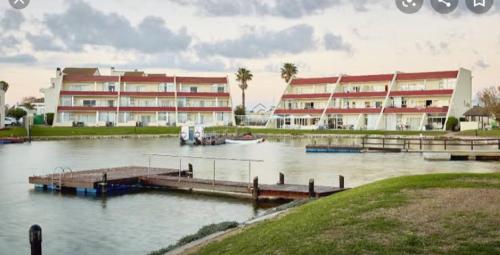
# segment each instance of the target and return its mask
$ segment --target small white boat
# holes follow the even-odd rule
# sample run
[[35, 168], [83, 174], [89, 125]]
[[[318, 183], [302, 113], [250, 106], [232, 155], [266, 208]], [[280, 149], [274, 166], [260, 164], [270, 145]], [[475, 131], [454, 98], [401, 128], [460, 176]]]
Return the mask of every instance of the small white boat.
[[242, 136], [244, 137], [236, 137], [226, 138], [226, 140], [225, 140], [227, 144], [255, 144], [260, 143], [264, 141], [264, 138], [260, 137], [246, 136]]

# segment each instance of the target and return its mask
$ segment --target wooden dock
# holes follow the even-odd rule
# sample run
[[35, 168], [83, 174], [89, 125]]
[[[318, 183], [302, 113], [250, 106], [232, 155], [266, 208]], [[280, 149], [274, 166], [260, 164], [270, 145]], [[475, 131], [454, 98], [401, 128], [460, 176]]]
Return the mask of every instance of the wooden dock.
[[490, 161], [500, 161], [500, 151], [444, 151], [442, 152], [428, 151], [424, 153], [424, 160], [437, 161], [462, 160], [469, 160]]
[[215, 193], [223, 193], [245, 195], [252, 197], [257, 200], [262, 198], [295, 199], [300, 199], [310, 197], [321, 197], [345, 190], [343, 176], [339, 180], [339, 187], [314, 186], [314, 180], [310, 179], [309, 185], [284, 184], [284, 175], [280, 173], [278, 184], [259, 184], [256, 176], [253, 183], [222, 180], [208, 179], [192, 178], [192, 165], [188, 165], [190, 169], [186, 170], [133, 166], [100, 169], [72, 172], [74, 171], [67, 171], [41, 176], [33, 176], [29, 177], [29, 183], [34, 184], [37, 189], [64, 191], [75, 191], [79, 194], [86, 194], [93, 195], [111, 193], [115, 191], [124, 192], [131, 189], [163, 188], [175, 190], [184, 190], [207, 191]]

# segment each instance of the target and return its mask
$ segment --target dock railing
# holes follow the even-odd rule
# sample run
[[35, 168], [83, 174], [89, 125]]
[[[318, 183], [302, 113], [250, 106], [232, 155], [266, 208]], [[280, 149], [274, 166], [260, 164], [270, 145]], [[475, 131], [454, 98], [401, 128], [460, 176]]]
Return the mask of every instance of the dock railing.
[[393, 147], [400, 148], [403, 150], [409, 151], [413, 149], [415, 151], [424, 151], [426, 147], [433, 147], [433, 150], [447, 151], [451, 148], [462, 147], [468, 148], [472, 151], [479, 148], [483, 148], [487, 146], [493, 148], [500, 150], [500, 139], [494, 138], [460, 139], [452, 138], [426, 138], [422, 137], [418, 138], [410, 138], [394, 137], [396, 138], [384, 137], [379, 138], [377, 137], [361, 137], [361, 147], [364, 149], [373, 146], [376, 148], [388, 148]]
[[261, 163], [265, 160], [255, 159], [234, 158], [218, 157], [206, 157], [202, 156], [182, 155], [169, 154], [153, 153], [146, 153], [145, 156], [148, 156], [148, 171], [147, 175], [149, 178], [150, 174], [151, 164], [151, 159], [154, 157], [160, 157], [177, 158], [179, 159], [179, 163], [178, 182], [182, 181], [181, 180], [182, 166], [183, 159], [196, 159], [209, 160], [213, 161], [213, 168], [212, 185], [215, 185], [216, 167], [216, 161], [229, 161], [248, 162], [248, 187], [250, 188], [252, 184], [251, 177], [252, 163]]

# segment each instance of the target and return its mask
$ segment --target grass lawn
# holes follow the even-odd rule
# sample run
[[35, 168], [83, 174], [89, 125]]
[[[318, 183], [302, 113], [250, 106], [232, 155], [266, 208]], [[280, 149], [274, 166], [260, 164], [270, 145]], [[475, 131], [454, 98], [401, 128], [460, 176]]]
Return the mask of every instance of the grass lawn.
[[286, 215], [245, 228], [235, 235], [231, 235], [220, 241], [212, 242], [196, 252], [200, 254], [422, 254], [500, 254], [500, 173], [492, 174], [440, 174], [400, 177], [381, 181], [366, 185], [309, 203], [294, 209]]
[[[499, 137], [500, 139], [500, 129], [495, 129], [491, 130], [478, 130], [477, 132], [477, 136], [486, 137]], [[459, 133], [459, 135], [464, 136], [476, 136], [476, 131], [474, 130], [467, 130], [469, 131], [464, 131]]]
[[394, 131], [372, 130], [301, 130], [279, 129], [267, 129], [238, 127], [239, 128], [231, 127], [213, 127], [208, 129], [208, 131], [224, 133], [226, 132], [231, 133], [245, 133], [250, 132], [254, 134], [288, 134], [292, 135], [315, 134], [349, 134], [372, 135], [417, 135], [421, 134], [431, 136], [438, 136], [447, 134], [443, 131]]
[[[176, 127], [106, 127], [80, 127], [76, 128], [72, 127], [56, 127], [34, 126], [32, 130], [32, 136], [74, 136], [97, 135], [123, 135], [146, 134], [179, 134], [180, 129]], [[17, 137], [22, 136], [26, 136], [26, 132], [24, 128], [15, 127], [7, 130], [0, 130], [0, 137], [14, 136]]]

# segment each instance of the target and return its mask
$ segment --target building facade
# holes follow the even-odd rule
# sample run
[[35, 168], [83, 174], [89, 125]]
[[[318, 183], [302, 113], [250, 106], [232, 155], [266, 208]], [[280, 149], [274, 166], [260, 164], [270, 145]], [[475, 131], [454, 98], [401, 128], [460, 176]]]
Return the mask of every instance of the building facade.
[[392, 74], [366, 75], [353, 76], [349, 75], [342, 75], [331, 77], [309, 78], [295, 78], [290, 81], [279, 103], [268, 122], [266, 127], [277, 128], [318, 129], [316, 128], [334, 129], [371, 130], [444, 130], [449, 116], [460, 117], [471, 105], [472, 90], [471, 85], [472, 81], [471, 71], [464, 69], [451, 71], [408, 73], [396, 72]]
[[6, 128], [5, 127], [5, 119], [6, 115], [5, 102], [5, 95], [7, 88], [7, 86], [3, 87], [5, 86], [1, 83], [0, 84], [0, 129]]
[[55, 113], [53, 126], [69, 126], [76, 124], [87, 126], [104, 126], [108, 125], [119, 126], [159, 126], [200, 125], [211, 126], [232, 124], [234, 120], [232, 112], [232, 105], [227, 77], [200, 77], [168, 76], [164, 74], [148, 74], [138, 71], [127, 72], [111, 69], [110, 75], [101, 75], [97, 68], [67, 68], [63, 70], [57, 69], [55, 78], [51, 79], [52, 87], [40, 90], [45, 94], [45, 111]]

